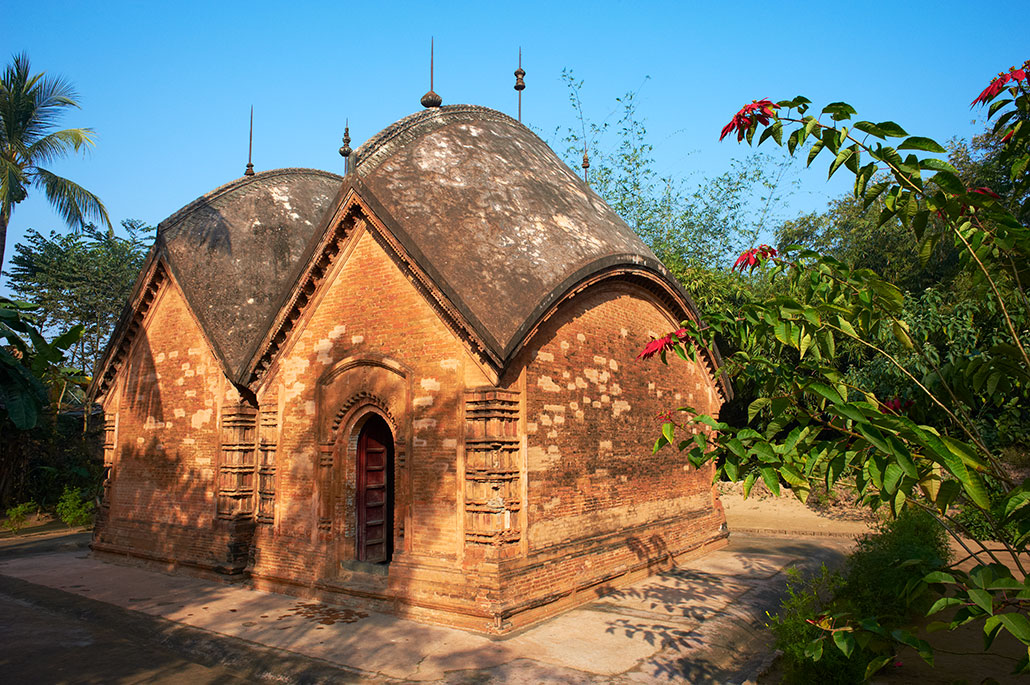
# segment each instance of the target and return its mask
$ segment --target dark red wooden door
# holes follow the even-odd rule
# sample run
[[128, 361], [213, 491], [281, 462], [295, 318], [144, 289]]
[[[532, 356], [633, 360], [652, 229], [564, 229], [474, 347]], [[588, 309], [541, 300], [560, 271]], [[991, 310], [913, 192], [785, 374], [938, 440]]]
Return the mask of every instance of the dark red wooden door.
[[357, 560], [376, 563], [389, 561], [392, 551], [392, 485], [391, 480], [393, 447], [391, 434], [387, 425], [380, 417], [374, 416], [367, 421], [359, 435], [357, 455]]

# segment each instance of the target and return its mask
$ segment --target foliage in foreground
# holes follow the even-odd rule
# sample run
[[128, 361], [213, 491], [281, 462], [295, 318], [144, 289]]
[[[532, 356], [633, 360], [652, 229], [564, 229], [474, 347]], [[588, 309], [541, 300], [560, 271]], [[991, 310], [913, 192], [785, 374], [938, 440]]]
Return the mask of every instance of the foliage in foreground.
[[[951, 621], [935, 626], [953, 628], [974, 621], [982, 623], [987, 645], [1004, 629], [1029, 649], [1016, 670], [1030, 673], [1030, 581], [1024, 568], [1030, 533], [1030, 481], [1015, 480], [974, 417], [980, 407], [1015, 400], [1026, 406], [1030, 384], [1030, 306], [1030, 232], [1018, 217], [1025, 216], [1030, 178], [1030, 88], [1026, 85], [1028, 64], [997, 77], [973, 104], [987, 104], [1018, 207], [988, 187], [967, 188], [954, 165], [936, 156], [947, 151], [932, 139], [910, 135], [895, 122], [852, 121], [855, 110], [845, 103], [832, 103], [813, 117], [806, 97], [778, 102], [759, 100], [743, 108], [722, 132], [750, 142], [761, 127], [758, 144], [770, 140], [797, 154], [806, 149], [809, 165], [822, 154], [830, 156], [829, 175], [845, 169], [855, 176], [854, 194], [867, 207], [881, 202], [878, 223], [897, 220], [925, 262], [942, 244], [954, 250], [971, 294], [996, 314], [1001, 334], [943, 362], [934, 353], [928, 331], [917, 332], [906, 322], [904, 292], [876, 273], [805, 248], [788, 248], [783, 255], [766, 246], [747, 251], [737, 263], [739, 269], [760, 269], [773, 286], [768, 297], [757, 295], [731, 314], [712, 313], [703, 322], [685, 321], [680, 329], [648, 345], [642, 356], [670, 351], [687, 360], [714, 344], [716, 335], [733, 343], [724, 371], [758, 390], [745, 421], [734, 425], [682, 406], [678, 419], [664, 423], [655, 450], [669, 444], [687, 452], [694, 466], [718, 459], [717, 477], [744, 481], [745, 494], [759, 477], [777, 494], [782, 480], [804, 501], [814, 484], [852, 488], [867, 507], [887, 507], [895, 517], [908, 508], [926, 512], [965, 549], [972, 571], [936, 570], [904, 589], [911, 599], [932, 590], [944, 596], [930, 607], [930, 614], [957, 608]], [[842, 371], [841, 354], [859, 347], [908, 380], [911, 398], [887, 397]], [[819, 627], [845, 655], [863, 640], [905, 639], [883, 629], [879, 611], [867, 617], [843, 616]], [[953, 512], [956, 505], [977, 510], [986, 518], [1001, 546], [968, 540]], [[992, 479], [1001, 490], [993, 502], [987, 488]], [[810, 656], [816, 661], [826, 652], [813, 644]], [[696, 426], [703, 430], [692, 437], [685, 429]]]
[[[927, 609], [928, 605], [912, 604], [905, 590], [929, 573], [945, 566], [950, 554], [944, 531], [931, 516], [919, 511], [908, 511], [882, 526], [879, 531], [860, 540], [857, 548], [849, 557], [842, 572], [831, 572], [824, 565], [818, 573], [805, 578], [796, 569], [788, 575], [787, 595], [777, 613], [770, 616], [770, 625], [783, 656], [784, 680], [789, 683], [859, 683], [885, 664], [896, 659], [898, 644], [907, 644], [926, 649], [905, 627], [919, 612]], [[837, 629], [847, 616], [865, 617], [879, 615], [876, 625], [868, 624], [869, 630], [855, 633], [846, 629]]]

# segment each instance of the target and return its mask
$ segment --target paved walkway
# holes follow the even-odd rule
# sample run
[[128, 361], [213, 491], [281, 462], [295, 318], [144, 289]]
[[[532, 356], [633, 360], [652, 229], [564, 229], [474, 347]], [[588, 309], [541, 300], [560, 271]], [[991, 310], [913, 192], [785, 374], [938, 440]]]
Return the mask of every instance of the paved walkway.
[[[729, 546], [677, 569], [643, 581], [500, 640], [458, 630], [426, 625], [387, 615], [252, 590], [239, 586], [93, 559], [85, 547], [89, 535], [81, 534], [0, 546], [0, 671], [20, 682], [185, 682], [192, 684], [269, 680], [280, 682], [349, 682], [541, 683], [744, 682], [765, 665], [769, 649], [769, 634], [762, 630], [766, 610], [775, 608], [784, 586], [783, 569], [791, 565], [814, 566], [839, 560], [850, 541], [828, 538], [796, 539], [735, 533]], [[59, 662], [82, 665], [56, 669]]]

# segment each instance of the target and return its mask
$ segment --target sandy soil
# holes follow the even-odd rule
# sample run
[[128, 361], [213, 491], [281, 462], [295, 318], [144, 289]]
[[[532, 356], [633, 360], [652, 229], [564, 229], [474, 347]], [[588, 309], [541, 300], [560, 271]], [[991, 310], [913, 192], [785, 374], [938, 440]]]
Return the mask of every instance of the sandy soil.
[[875, 528], [876, 518], [865, 509], [852, 506], [844, 500], [838, 500], [816, 502], [814, 498], [807, 503], [803, 503], [787, 490], [780, 496], [773, 495], [760, 483], [755, 485], [745, 500], [741, 484], [720, 483], [718, 487], [730, 530], [743, 533], [757, 532], [787, 535], [820, 535], [838, 537], [854, 537], [870, 532]]

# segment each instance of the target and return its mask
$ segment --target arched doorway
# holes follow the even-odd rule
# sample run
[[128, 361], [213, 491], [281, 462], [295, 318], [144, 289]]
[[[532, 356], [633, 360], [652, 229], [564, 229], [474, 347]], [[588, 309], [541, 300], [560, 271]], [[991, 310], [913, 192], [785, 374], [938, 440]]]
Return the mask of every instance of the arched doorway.
[[372, 414], [363, 424], [359, 433], [356, 460], [356, 554], [356, 560], [373, 563], [385, 563], [391, 560], [393, 549], [393, 520], [394, 498], [393, 470], [394, 444], [389, 425], [378, 414]]

